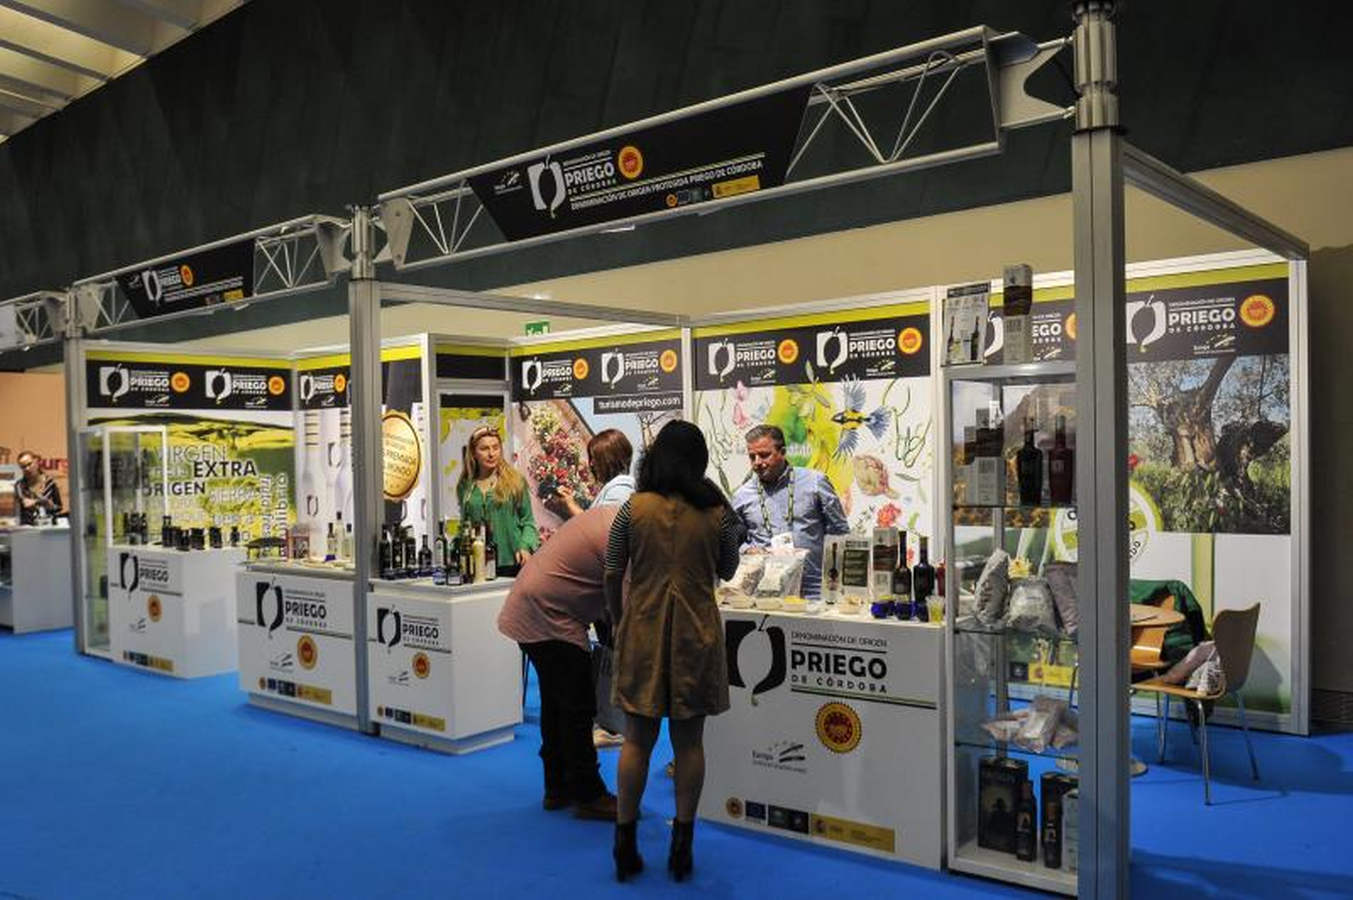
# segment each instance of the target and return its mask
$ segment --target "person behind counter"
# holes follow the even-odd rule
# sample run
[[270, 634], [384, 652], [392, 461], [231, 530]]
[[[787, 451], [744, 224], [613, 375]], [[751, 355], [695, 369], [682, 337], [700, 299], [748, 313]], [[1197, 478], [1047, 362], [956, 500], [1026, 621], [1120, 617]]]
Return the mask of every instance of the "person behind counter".
[[769, 547], [774, 536], [787, 532], [792, 534], [794, 547], [809, 550], [804, 566], [801, 591], [805, 598], [817, 598], [821, 592], [821, 569], [825, 534], [847, 534], [849, 527], [840, 500], [826, 475], [811, 468], [790, 466], [785, 456], [785, 437], [780, 427], [762, 424], [753, 428], [746, 435], [747, 452], [754, 474], [734, 493], [732, 504], [748, 530], [744, 549], [751, 547]]
[[470, 436], [463, 451], [463, 468], [456, 488], [463, 523], [486, 524], [492, 536], [497, 554], [497, 572], [499, 576], [514, 576], [523, 562], [539, 547], [540, 541], [524, 477], [502, 458], [502, 442], [496, 428], [487, 426], [476, 429]]
[[[675, 756], [676, 808], [668, 860], [669, 873], [681, 881], [692, 869], [693, 823], [704, 778], [705, 761], [702, 740], [705, 718], [730, 708], [722, 618], [714, 598], [715, 577], [730, 578], [738, 567], [738, 522], [720, 490], [704, 476], [709, 454], [702, 432], [690, 422], [673, 421], [664, 426], [640, 462], [637, 492], [621, 506], [609, 535], [605, 573], [605, 595], [616, 627], [612, 698], [627, 715], [627, 728], [618, 768], [618, 810], [613, 856], [619, 881], [644, 868], [636, 844], [636, 820], [662, 718], [668, 718], [670, 737]], [[627, 594], [622, 588], [627, 567], [631, 578]]]
[[591, 727], [596, 709], [587, 626], [601, 616], [604, 608], [603, 581], [608, 536], [619, 507], [592, 507], [569, 520], [522, 566], [498, 618], [498, 631], [519, 644], [537, 671], [540, 696], [541, 759], [544, 767], [544, 810], [557, 810], [571, 805], [577, 818], [615, 821], [617, 798], [608, 791], [600, 775]]
[[[600, 432], [589, 441], [587, 447], [589, 469], [597, 482], [602, 486], [591, 502], [590, 506], [620, 505], [634, 493], [636, 483], [630, 473], [634, 449], [624, 433], [617, 429], [607, 429]], [[584, 509], [569, 486], [559, 486], [546, 502], [550, 509], [567, 518], [578, 515]]]
[[46, 516], [53, 517], [62, 509], [62, 503], [57, 483], [41, 470], [40, 458], [31, 451], [25, 450], [16, 457], [23, 474], [21, 478], [15, 482], [15, 492], [19, 507], [20, 523], [24, 525], [37, 525], [40, 512], [45, 512]]

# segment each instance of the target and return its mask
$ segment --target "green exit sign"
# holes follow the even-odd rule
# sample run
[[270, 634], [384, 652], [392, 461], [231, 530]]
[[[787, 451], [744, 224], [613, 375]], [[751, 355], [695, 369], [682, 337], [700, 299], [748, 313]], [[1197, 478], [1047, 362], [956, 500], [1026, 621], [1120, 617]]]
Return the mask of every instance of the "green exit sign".
[[544, 335], [550, 333], [550, 324], [549, 320], [539, 320], [541, 321], [527, 322], [524, 326], [524, 333], [529, 336], [534, 335]]

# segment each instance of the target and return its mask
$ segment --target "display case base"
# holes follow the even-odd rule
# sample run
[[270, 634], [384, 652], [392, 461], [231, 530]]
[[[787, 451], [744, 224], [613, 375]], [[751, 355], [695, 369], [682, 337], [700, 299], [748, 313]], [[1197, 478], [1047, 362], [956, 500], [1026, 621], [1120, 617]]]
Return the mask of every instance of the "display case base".
[[380, 727], [380, 736], [402, 743], [451, 755], [463, 755], [511, 742], [515, 737], [515, 726], [510, 726], [460, 739], [437, 738], [422, 733], [404, 729], [383, 723]]
[[359, 730], [356, 716], [318, 709], [259, 694], [248, 693], [248, 702], [252, 705], [266, 710], [307, 720], [350, 730]]

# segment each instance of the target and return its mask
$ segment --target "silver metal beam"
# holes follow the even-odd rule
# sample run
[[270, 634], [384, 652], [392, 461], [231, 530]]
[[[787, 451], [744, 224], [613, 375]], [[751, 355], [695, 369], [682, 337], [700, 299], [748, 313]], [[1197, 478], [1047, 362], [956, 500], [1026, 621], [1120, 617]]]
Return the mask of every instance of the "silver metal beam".
[[4, 73], [5, 78], [20, 88], [22, 92], [39, 92], [54, 99], [69, 101], [87, 89], [98, 85], [100, 81], [87, 79], [65, 68], [7, 48], [0, 39], [0, 72]]
[[[100, 69], [93, 68], [90, 64], [94, 61], [86, 55], [80, 60], [69, 59], [49, 53], [42, 49], [25, 45], [0, 37], [0, 46], [15, 52], [86, 77], [94, 79], [101, 84], [110, 80], [111, 75]], [[108, 54], [116, 53], [112, 48], [108, 48]]]
[[24, 93], [12, 91], [0, 84], [0, 107], [21, 115], [37, 119], [59, 108], [61, 104], [48, 101], [44, 102], [33, 98]]
[[389, 301], [435, 304], [460, 307], [535, 314], [542, 314], [666, 327], [681, 327], [688, 323], [688, 317], [680, 314], [596, 306], [585, 304], [446, 288], [440, 288], [388, 282], [379, 282], [382, 299]]
[[1075, 475], [1078, 526], [1078, 591], [1081, 613], [1078, 646], [1081, 695], [1079, 759], [1081, 851], [1077, 894], [1085, 899], [1129, 897], [1130, 823], [1129, 768], [1130, 733], [1129, 714], [1127, 473], [1124, 462], [1127, 444], [1124, 212], [1121, 150], [1122, 138], [1118, 130], [1112, 1], [1080, 0], [1076, 4], [1077, 131], [1072, 139], [1073, 212], [1075, 303], [1078, 326], [1076, 369], [1077, 449]]
[[81, 437], [84, 425], [84, 399], [83, 344], [77, 328], [70, 328], [65, 341], [64, 352], [65, 410], [67, 431], [68, 493], [67, 503], [70, 540], [70, 550], [74, 635], [74, 649], [79, 655], [87, 651], [88, 638], [85, 604], [86, 600], [85, 581], [86, 566], [85, 559], [85, 514], [81, 489], [85, 475]]
[[1305, 241], [1245, 209], [1219, 193], [1124, 140], [1122, 148], [1123, 173], [1127, 183], [1190, 214], [1289, 260], [1306, 260], [1309, 256], [1309, 246]]
[[[379, 572], [378, 537], [383, 514], [383, 452], [381, 434], [382, 371], [381, 366], [381, 284], [369, 279], [353, 279], [348, 284], [350, 337], [351, 431], [352, 474], [354, 479], [353, 510], [354, 547], [353, 636], [356, 665], [358, 729], [369, 734], [374, 732], [369, 702], [367, 620], [366, 611], [367, 595], [372, 578]], [[363, 210], [355, 219], [355, 224], [368, 221]], [[359, 239], [360, 246], [370, 246]]]
[[150, 55], [162, 46], [167, 33], [157, 42], [157, 30], [172, 27], [147, 17], [144, 13], [99, 2], [91, 3], [86, 0], [0, 0], [0, 5], [71, 31], [118, 49], [144, 57]]

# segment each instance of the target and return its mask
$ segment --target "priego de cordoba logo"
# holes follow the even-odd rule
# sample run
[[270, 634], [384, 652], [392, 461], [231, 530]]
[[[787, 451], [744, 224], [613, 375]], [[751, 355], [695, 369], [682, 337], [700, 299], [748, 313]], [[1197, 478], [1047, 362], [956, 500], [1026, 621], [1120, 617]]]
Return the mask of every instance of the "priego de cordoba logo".
[[624, 354], [619, 351], [611, 351], [602, 353], [601, 362], [601, 381], [613, 389], [624, 376], [626, 368]]
[[733, 371], [736, 361], [735, 347], [732, 341], [714, 341], [708, 345], [708, 372], [722, 380]]
[[121, 589], [131, 592], [136, 590], [140, 582], [140, 574], [139, 559], [134, 553], [121, 551], [119, 561], [119, 580]]
[[764, 635], [764, 639], [769, 642], [771, 658], [768, 670], [752, 687], [751, 704], [757, 705], [757, 696], [783, 684], [787, 673], [787, 648], [785, 632], [778, 626], [765, 627], [768, 617], [763, 617], [759, 625], [748, 619], [730, 619], [725, 624], [725, 640], [729, 686], [747, 688], [747, 680], [744, 676], [739, 659], [740, 651], [745, 639], [754, 634]]
[[301, 636], [298, 640], [296, 654], [299, 662], [303, 669], [312, 670], [317, 663], [319, 652], [318, 647], [312, 636], [307, 634]]
[[1156, 300], [1153, 296], [1144, 301], [1137, 300], [1128, 302], [1125, 309], [1127, 340], [1129, 344], [1136, 344], [1140, 352], [1145, 352], [1148, 347], [1166, 334], [1168, 326], [1167, 311], [1163, 302]]
[[115, 403], [130, 390], [130, 376], [125, 366], [117, 365], [115, 366], [100, 366], [99, 371], [99, 389], [100, 395]]
[[836, 328], [830, 331], [818, 332], [816, 337], [817, 355], [816, 361], [819, 368], [824, 368], [830, 373], [834, 373], [838, 367], [846, 362], [849, 356], [848, 343], [848, 338], [842, 329]]
[[[267, 628], [269, 640], [273, 634], [283, 623], [285, 615], [282, 586], [259, 580], [256, 584], [256, 624]], [[271, 598], [271, 609], [269, 609], [269, 602]]]
[[859, 714], [847, 704], [838, 702], [830, 702], [820, 708], [815, 718], [816, 732], [822, 743], [831, 751], [843, 754], [852, 751], [859, 745], [862, 735], [862, 724]]
[[[534, 208], [539, 211], [548, 211], [551, 218], [555, 217], [556, 211], [562, 204], [566, 195], [565, 181], [562, 167], [559, 163], [548, 160], [530, 165], [527, 169], [527, 176], [532, 196]], [[548, 185], [550, 189], [550, 200], [545, 200], [545, 189]]]
[[233, 393], [233, 381], [232, 374], [226, 370], [207, 370], [205, 377], [206, 382], [205, 389], [207, 398], [215, 400], [219, 404]]
[[315, 385], [313, 376], [309, 374], [302, 374], [299, 378], [299, 387], [300, 401], [307, 402], [314, 396], [315, 390]]
[[524, 360], [521, 367], [521, 378], [523, 386], [528, 393], [534, 394], [543, 382], [543, 368], [541, 363], [538, 359]]
[[402, 639], [402, 617], [400, 612], [394, 609], [382, 607], [377, 609], [377, 641], [388, 648], [392, 648], [401, 643]]

